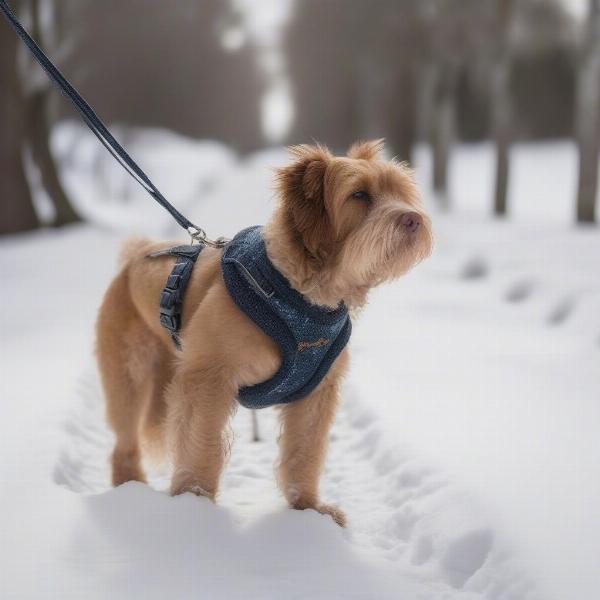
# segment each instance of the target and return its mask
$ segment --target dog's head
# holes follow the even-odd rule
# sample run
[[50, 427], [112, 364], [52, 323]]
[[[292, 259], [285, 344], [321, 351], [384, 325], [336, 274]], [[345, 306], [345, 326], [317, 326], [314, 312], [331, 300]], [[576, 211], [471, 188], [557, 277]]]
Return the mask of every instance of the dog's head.
[[303, 145], [291, 148], [293, 161], [277, 171], [277, 180], [282, 215], [287, 227], [317, 271], [325, 270], [333, 274], [331, 283], [350, 289], [365, 289], [400, 276], [431, 253], [432, 245], [431, 223], [422, 206], [411, 169], [404, 164], [382, 159], [383, 142], [379, 140], [354, 144], [343, 158], [334, 156], [323, 146]]

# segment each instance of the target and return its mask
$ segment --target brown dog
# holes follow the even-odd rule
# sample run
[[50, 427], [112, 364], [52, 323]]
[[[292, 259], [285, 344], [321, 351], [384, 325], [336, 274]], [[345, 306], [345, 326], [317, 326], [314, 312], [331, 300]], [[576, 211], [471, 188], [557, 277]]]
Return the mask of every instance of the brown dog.
[[[114, 486], [130, 480], [145, 481], [141, 463], [141, 437], [159, 445], [166, 441], [174, 466], [171, 487], [173, 495], [188, 491], [216, 499], [220, 474], [229, 450], [228, 422], [237, 405], [237, 389], [269, 379], [278, 370], [281, 359], [279, 346], [238, 309], [225, 287], [220, 266], [221, 250], [208, 248], [200, 255], [185, 295], [182, 332], [183, 352], [177, 352], [167, 332], [158, 323], [158, 298], [173, 265], [173, 258], [148, 259], [148, 253], [163, 248], [167, 244], [136, 240], [124, 248], [124, 266], [109, 287], [100, 310], [97, 326], [97, 355], [107, 403], [108, 419], [117, 437], [112, 459], [112, 476]], [[293, 162], [277, 172], [278, 205], [263, 234], [270, 261], [309, 302], [334, 308], [342, 301], [354, 312], [365, 304], [371, 287], [400, 276], [431, 253], [432, 241], [430, 221], [423, 210], [410, 168], [398, 163], [381, 159], [382, 141], [355, 144], [345, 157], [335, 157], [323, 146], [299, 146], [292, 149]], [[334, 417], [342, 377], [348, 366], [348, 350], [344, 349], [317, 388], [308, 397], [280, 407], [281, 431], [278, 482], [291, 507], [299, 509], [311, 508], [333, 517], [341, 526], [346, 521], [341, 510], [321, 503], [318, 491], [319, 478], [324, 462], [329, 428]]]

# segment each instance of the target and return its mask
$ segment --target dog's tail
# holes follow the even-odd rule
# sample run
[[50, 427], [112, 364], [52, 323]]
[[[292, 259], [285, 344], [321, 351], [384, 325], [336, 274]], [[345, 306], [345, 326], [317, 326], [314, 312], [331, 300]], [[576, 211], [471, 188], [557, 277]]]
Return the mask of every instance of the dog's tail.
[[122, 243], [119, 255], [119, 266], [123, 267], [129, 263], [134, 258], [142, 254], [148, 253], [153, 243], [150, 238], [142, 236], [130, 236]]

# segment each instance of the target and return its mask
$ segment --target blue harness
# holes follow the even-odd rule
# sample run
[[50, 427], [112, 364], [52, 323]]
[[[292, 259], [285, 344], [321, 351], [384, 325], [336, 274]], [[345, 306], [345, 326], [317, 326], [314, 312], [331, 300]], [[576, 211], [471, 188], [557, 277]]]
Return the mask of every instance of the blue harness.
[[351, 332], [351, 323], [347, 309], [343, 304], [333, 310], [309, 303], [299, 292], [292, 288], [287, 280], [272, 264], [267, 255], [261, 228], [257, 226], [241, 230], [225, 248], [221, 262], [225, 284], [236, 305], [262, 330], [278, 344], [282, 355], [282, 364], [273, 377], [261, 383], [239, 389], [240, 404], [248, 408], [261, 408], [290, 402], [305, 397], [317, 387], [349, 340]]
[[[221, 261], [222, 273], [227, 288], [236, 305], [265, 333], [277, 343], [281, 351], [282, 361], [280, 368], [270, 379], [255, 385], [239, 388], [238, 400], [245, 407], [255, 409], [288, 403], [305, 397], [317, 387], [349, 340], [351, 332], [351, 323], [346, 306], [341, 304], [335, 310], [309, 303], [299, 292], [292, 288], [287, 280], [272, 264], [267, 255], [261, 227], [256, 226], [242, 230], [225, 247]], [[178, 333], [181, 323], [181, 308], [184, 292], [194, 264], [202, 248], [201, 246], [182, 246], [161, 251], [149, 256], [174, 255], [178, 258], [161, 297], [161, 323], [171, 332], [175, 345], [180, 348]]]

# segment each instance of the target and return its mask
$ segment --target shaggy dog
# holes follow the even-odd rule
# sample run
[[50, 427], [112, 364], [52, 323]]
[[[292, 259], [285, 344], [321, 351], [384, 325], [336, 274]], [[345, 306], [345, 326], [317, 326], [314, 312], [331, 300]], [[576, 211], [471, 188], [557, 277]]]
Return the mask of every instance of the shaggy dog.
[[[167, 447], [174, 467], [170, 493], [190, 492], [216, 499], [220, 477], [229, 450], [228, 423], [237, 406], [236, 395], [239, 388], [267, 380], [278, 370], [281, 360], [280, 347], [237, 307], [225, 286], [220, 265], [222, 249], [206, 248], [199, 257], [186, 292], [183, 309], [182, 352], [177, 352], [168, 333], [159, 323], [158, 306], [161, 291], [173, 265], [174, 258], [148, 259], [148, 253], [164, 248], [167, 244], [139, 240], [128, 243], [123, 252], [123, 267], [106, 292], [97, 322], [97, 356], [107, 404], [108, 420], [117, 437], [112, 459], [112, 479], [115, 486], [130, 480], [145, 481], [141, 460], [142, 439]], [[292, 162], [277, 171], [278, 204], [263, 233], [270, 262], [312, 304], [335, 308], [343, 302], [353, 314], [366, 304], [369, 290], [382, 282], [396, 279], [430, 254], [432, 244], [431, 223], [423, 209], [411, 170], [399, 162], [383, 160], [381, 141], [354, 144], [343, 158], [335, 156], [322, 146], [304, 145], [292, 148]], [[344, 514], [336, 507], [320, 502], [318, 484], [325, 458], [328, 434], [336, 410], [341, 380], [348, 367], [348, 351], [345, 347], [317, 388], [305, 398], [281, 406], [280, 460], [277, 471], [279, 486], [291, 507], [329, 514], [340, 526], [345, 524]]]

